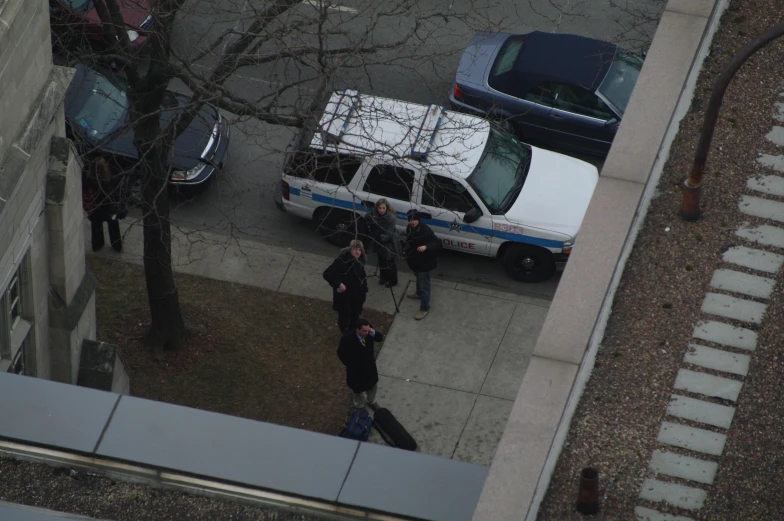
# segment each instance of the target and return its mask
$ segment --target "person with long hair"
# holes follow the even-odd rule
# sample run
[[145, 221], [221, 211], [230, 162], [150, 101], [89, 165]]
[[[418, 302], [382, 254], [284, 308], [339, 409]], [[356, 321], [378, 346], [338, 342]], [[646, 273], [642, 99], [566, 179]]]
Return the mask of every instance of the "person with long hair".
[[338, 312], [338, 326], [342, 335], [354, 329], [362, 311], [368, 290], [367, 277], [364, 266], [367, 258], [363, 243], [359, 240], [352, 240], [349, 246], [341, 250], [338, 256], [328, 268], [323, 272], [323, 277], [333, 289], [333, 309]]
[[83, 173], [82, 183], [83, 199], [83, 207], [91, 224], [91, 241], [92, 251], [95, 252], [103, 248], [105, 241], [103, 229], [103, 222], [107, 223], [109, 237], [112, 248], [119, 252], [122, 252], [122, 241], [119, 222], [127, 213], [124, 206], [124, 199], [120, 191], [120, 185], [113, 179], [109, 165], [103, 157], [97, 157]]
[[379, 284], [384, 284], [388, 287], [393, 287], [397, 285], [398, 279], [396, 261], [400, 253], [400, 243], [397, 235], [396, 224], [396, 212], [389, 202], [385, 198], [381, 198], [376, 201], [374, 208], [367, 215], [368, 229], [378, 256], [378, 264], [380, 272]]

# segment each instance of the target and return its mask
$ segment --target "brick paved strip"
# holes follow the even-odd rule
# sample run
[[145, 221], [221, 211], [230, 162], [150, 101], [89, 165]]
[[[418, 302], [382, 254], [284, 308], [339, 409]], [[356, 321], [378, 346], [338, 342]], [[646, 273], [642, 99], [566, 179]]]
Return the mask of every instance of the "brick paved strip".
[[748, 372], [750, 360], [749, 356], [703, 346], [691, 343], [684, 357], [685, 362], [706, 368], [733, 374], [741, 376], [745, 376]]
[[726, 440], [726, 435], [699, 428], [692, 427], [665, 421], [661, 423], [657, 440], [658, 442], [677, 447], [714, 456], [721, 456]]
[[727, 295], [714, 293], [707, 293], [701, 308], [702, 312], [749, 323], [760, 324], [764, 317], [767, 305], [762, 303], [741, 299]]
[[741, 382], [734, 380], [705, 373], [696, 372], [686, 369], [680, 369], [677, 375], [676, 380], [674, 385], [675, 389], [683, 390], [702, 395], [730, 400], [734, 402], [737, 401], [742, 386]]
[[764, 166], [769, 167], [775, 170], [780, 172], [784, 172], [784, 156], [780, 155], [761, 154], [757, 161]]
[[[747, 188], [756, 191], [767, 194], [779, 196], [784, 196], [784, 177], [776, 175], [765, 175], [763, 176], [751, 178], [747, 180]], [[782, 127], [774, 127], [778, 129]]]
[[766, 139], [770, 141], [779, 146], [784, 146], [784, 127], [778, 126], [773, 126], [770, 132], [766, 135]]
[[718, 466], [716, 462], [699, 459], [684, 455], [654, 450], [649, 466], [651, 470], [657, 473], [706, 484], [711, 484], [715, 477]]
[[711, 321], [706, 321], [697, 324], [693, 331], [693, 337], [703, 340], [709, 341], [731, 347], [750, 350], [756, 349], [757, 337], [757, 333], [748, 329], [732, 326], [723, 322]]
[[702, 508], [708, 494], [703, 490], [696, 488], [661, 481], [649, 478], [644, 481], [641, 488], [640, 498], [654, 502], [665, 502], [674, 506], [686, 509], [693, 510]]
[[735, 410], [735, 408], [679, 395], [672, 395], [670, 403], [667, 409], [667, 414], [680, 418], [727, 429], [730, 427]]
[[778, 273], [784, 261], [784, 256], [766, 251], [753, 249], [742, 246], [730, 247], [721, 257], [726, 262], [753, 269], [770, 273]]
[[762, 225], [754, 227], [740, 227], [735, 233], [739, 236], [750, 241], [756, 242], [759, 244], [777, 247], [784, 248], [784, 229], [778, 227], [767, 225]]
[[695, 521], [691, 518], [661, 513], [657, 511], [643, 507], [637, 506], [634, 512], [636, 517], [636, 521]]
[[714, 271], [710, 284], [710, 286], [714, 288], [764, 299], [769, 299], [775, 285], [775, 279], [745, 273], [726, 269], [718, 269]]

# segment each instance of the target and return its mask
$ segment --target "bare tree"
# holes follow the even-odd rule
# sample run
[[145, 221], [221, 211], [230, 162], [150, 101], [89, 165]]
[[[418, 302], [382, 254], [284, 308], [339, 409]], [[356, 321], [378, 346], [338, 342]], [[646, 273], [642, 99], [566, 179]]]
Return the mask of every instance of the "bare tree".
[[[268, 123], [304, 127], [335, 83], [359, 76], [369, 77], [368, 70], [375, 66], [392, 67], [404, 57], [409, 63], [419, 55], [424, 44], [448, 33], [450, 24], [468, 22], [475, 12], [449, 13], [440, 5], [425, 10], [416, 0], [372, 0], [355, 9], [337, 10], [323, 0], [274, 0], [266, 2], [247, 0], [242, 5], [229, 3], [214, 12], [214, 23], [196, 47], [179, 48], [174, 38], [179, 26], [188, 22], [187, 0], [93, 0], [108, 47], [97, 54], [77, 53], [77, 60], [110, 63], [124, 75], [128, 85], [129, 113], [138, 158], [133, 174], [140, 180], [144, 231], [144, 265], [151, 320], [145, 343], [156, 353], [180, 347], [188, 335], [172, 270], [168, 158], [175, 139], [193, 122], [206, 102], [235, 114], [253, 117]], [[154, 24], [141, 53], [134, 44], [123, 13], [129, 9], [151, 9]], [[238, 72], [248, 68], [269, 71], [270, 78], [254, 96], [241, 96], [229, 85]], [[168, 86], [176, 77], [191, 90], [190, 100], [172, 117], [162, 120], [162, 106]], [[438, 52], [431, 44], [428, 53], [431, 57]]]

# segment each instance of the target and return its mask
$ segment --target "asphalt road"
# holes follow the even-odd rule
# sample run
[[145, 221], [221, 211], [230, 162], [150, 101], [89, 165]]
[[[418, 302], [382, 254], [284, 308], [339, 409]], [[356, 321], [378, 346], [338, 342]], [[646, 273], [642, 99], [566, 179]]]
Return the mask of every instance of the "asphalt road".
[[[476, 30], [492, 28], [514, 32], [537, 30], [575, 33], [614, 41], [634, 49], [646, 46], [653, 26], [648, 22], [648, 35], [638, 29], [652, 16], [641, 15], [640, 11], [658, 13], [662, 3], [657, 0], [623, 1], [624, 9], [612, 4], [620, 0], [535, 0], [516, 2], [489, 0], [478, 1], [464, 0], [425, 0], [418, 4], [423, 13], [444, 13], [444, 19], [433, 24], [425, 41], [411, 41], [401, 48], [373, 56], [363, 67], [353, 69], [336, 79], [336, 84], [359, 87], [364, 92], [424, 103], [445, 103], [462, 49]], [[274, 205], [273, 194], [281, 173], [282, 153], [294, 133], [290, 128], [260, 123], [255, 119], [233, 117], [229, 159], [222, 173], [205, 192], [179, 205], [173, 212], [174, 222], [186, 226], [204, 228], [312, 253], [334, 255], [337, 249], [318, 237], [310, 224], [284, 214]], [[175, 39], [178, 53], [190, 56], [227, 29], [243, 27], [256, 4], [247, 0], [201, 0], [176, 24]], [[522, 284], [507, 278], [498, 260], [447, 251], [441, 258], [438, 276], [449, 280], [464, 281], [550, 300], [556, 290], [559, 277], [538, 284]], [[272, 64], [245, 68], [227, 84], [232, 93], [253, 100], [282, 82], [307, 76], [307, 69]], [[357, 35], [368, 22], [371, 14], [351, 11], [369, 5], [358, 0], [333, 0], [341, 3], [327, 11], [333, 29], [345, 29], [348, 34]], [[387, 19], [375, 28], [376, 41], [392, 41], [412, 26], [412, 18]], [[296, 8], [288, 22], [292, 24], [317, 11], [312, 5], [302, 4]], [[335, 45], [348, 41], [348, 37], [335, 35]], [[306, 97], [310, 88], [306, 84], [297, 95]], [[200, 62], [208, 67], [212, 60], [208, 55]], [[282, 101], [291, 101], [297, 97], [293, 94]], [[599, 166], [595, 159], [582, 157]]]

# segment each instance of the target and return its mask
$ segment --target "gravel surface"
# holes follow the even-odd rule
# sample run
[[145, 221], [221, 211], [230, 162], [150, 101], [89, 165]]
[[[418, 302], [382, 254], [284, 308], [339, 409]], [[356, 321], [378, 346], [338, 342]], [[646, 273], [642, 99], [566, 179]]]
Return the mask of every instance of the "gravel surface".
[[[654, 448], [678, 453], [678, 449], [656, 443], [659, 424], [665, 419], [665, 412], [695, 324], [706, 316], [699, 311], [714, 269], [722, 267], [721, 255], [729, 246], [747, 244], [733, 233], [742, 223], [763, 224], [737, 210], [740, 194], [752, 194], [745, 186], [748, 177], [774, 173], [756, 164], [758, 153], [783, 153], [764, 138], [773, 125], [774, 102], [784, 101], [782, 71], [783, 41], [774, 42], [751, 58], [740, 70], [726, 94], [707, 167], [703, 187], [703, 219], [689, 224], [678, 218], [682, 184], [690, 169], [704, 111], [715, 78], [736, 50], [761, 31], [784, 20], [781, 0], [734, 0], [723, 18], [698, 82], [691, 110], [683, 121], [651, 207], [624, 272], [594, 370], [577, 409], [564, 447], [538, 517], [539, 521], [583, 519], [575, 510], [580, 469], [594, 466], [600, 473], [601, 514], [593, 519], [634, 519], [634, 506], [641, 505], [699, 520], [780, 520], [784, 509], [784, 490], [774, 485], [784, 474], [780, 430], [784, 422], [779, 381], [784, 374], [784, 358], [778, 345], [781, 341], [784, 306], [779, 280], [759, 333], [758, 345], [742, 390], [723, 455], [717, 459], [718, 473], [713, 485], [704, 487], [709, 493], [703, 510], [685, 511], [645, 503], [638, 499], [643, 479], [654, 476], [647, 468]], [[657, 479], [679, 482], [659, 475]], [[695, 482], [680, 482], [695, 487]]]
[[319, 521], [319, 518], [248, 506], [236, 503], [205, 498], [169, 490], [159, 489], [139, 484], [121, 482], [68, 469], [12, 459], [0, 458], [0, 501], [24, 504], [64, 512], [83, 515], [105, 520], [152, 521], [176, 520], [181, 521]]

